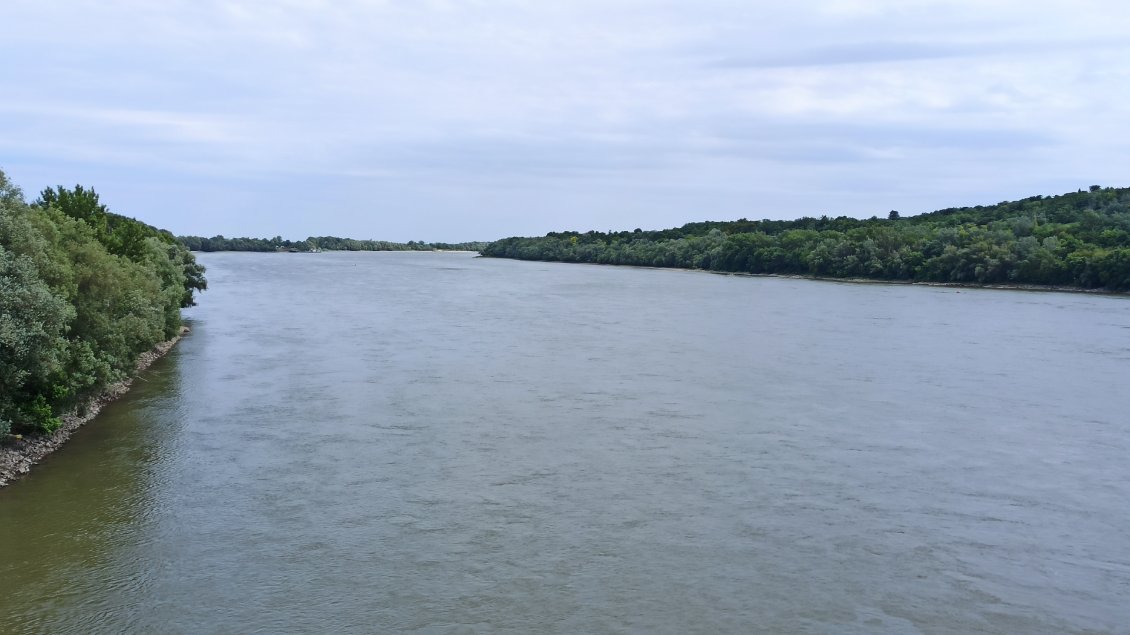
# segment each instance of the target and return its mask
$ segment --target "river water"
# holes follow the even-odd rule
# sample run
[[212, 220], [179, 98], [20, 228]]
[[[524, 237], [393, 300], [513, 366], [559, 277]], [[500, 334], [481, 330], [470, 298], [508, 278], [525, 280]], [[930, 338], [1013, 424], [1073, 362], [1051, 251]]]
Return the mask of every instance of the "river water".
[[27, 478], [0, 492], [0, 633], [1130, 633], [1130, 301], [1102, 296], [836, 283], [487, 259], [450, 253], [203, 254], [212, 287], [187, 314], [194, 331], [118, 402]]

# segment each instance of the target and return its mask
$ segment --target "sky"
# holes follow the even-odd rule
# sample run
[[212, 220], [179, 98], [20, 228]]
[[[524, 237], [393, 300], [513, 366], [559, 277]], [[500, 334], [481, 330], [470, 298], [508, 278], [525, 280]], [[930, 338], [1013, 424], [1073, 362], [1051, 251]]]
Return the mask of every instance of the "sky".
[[3, 0], [0, 5], [0, 168], [33, 199], [44, 186], [92, 186], [111, 210], [181, 234], [301, 238], [323, 234], [377, 240], [471, 241], [558, 231], [661, 229], [693, 221], [903, 214], [1074, 191], [1092, 185], [1130, 187], [1130, 5], [1123, 0], [797, 0], [790, 2], [719, 0], [540, 0], [271, 0]]

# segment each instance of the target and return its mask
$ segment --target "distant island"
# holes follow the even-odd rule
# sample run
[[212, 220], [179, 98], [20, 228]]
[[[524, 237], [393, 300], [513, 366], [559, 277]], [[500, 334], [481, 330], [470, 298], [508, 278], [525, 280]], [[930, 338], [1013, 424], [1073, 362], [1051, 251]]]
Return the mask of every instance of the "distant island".
[[191, 251], [212, 252], [223, 251], [274, 252], [363, 251], [479, 251], [488, 243], [484, 242], [470, 242], [456, 243], [407, 241], [407, 243], [373, 240], [361, 240], [328, 236], [310, 237], [300, 241], [283, 240], [280, 235], [270, 239], [241, 237], [237, 238], [229, 238], [219, 235], [209, 238], [194, 236], [181, 236], [177, 239]]
[[821, 278], [946, 283], [992, 286], [1033, 286], [1130, 292], [1130, 188], [1095, 187], [1052, 197], [1037, 196], [993, 205], [945, 209], [906, 218], [892, 210], [886, 218], [806, 217], [791, 221], [769, 220], [689, 223], [678, 228], [655, 231], [590, 232], [552, 232], [543, 237], [510, 237], [490, 243], [480, 251], [485, 256], [514, 259], [696, 269], [731, 273], [796, 275]]

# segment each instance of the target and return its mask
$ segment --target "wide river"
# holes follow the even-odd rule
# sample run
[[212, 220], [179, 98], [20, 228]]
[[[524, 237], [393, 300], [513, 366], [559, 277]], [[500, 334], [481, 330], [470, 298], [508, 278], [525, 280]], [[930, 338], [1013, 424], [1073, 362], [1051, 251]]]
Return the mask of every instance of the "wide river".
[[1130, 300], [1115, 297], [718, 276], [703, 273], [493, 260], [452, 253], [228, 254], [204, 254], [211, 288], [187, 314], [194, 331], [120, 400], [24, 480], [0, 491], [0, 633], [563, 633], [1130, 633]]

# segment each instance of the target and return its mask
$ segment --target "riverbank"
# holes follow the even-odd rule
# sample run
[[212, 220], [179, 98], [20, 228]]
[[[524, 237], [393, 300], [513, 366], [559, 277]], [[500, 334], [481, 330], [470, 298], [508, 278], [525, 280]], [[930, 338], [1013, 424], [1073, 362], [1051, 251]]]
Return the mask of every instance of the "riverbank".
[[917, 280], [868, 278], [855, 277], [843, 278], [783, 273], [760, 273], [734, 272], [695, 268], [650, 266], [646, 265], [624, 265], [605, 263], [556, 261], [552, 260], [533, 260], [481, 255], [477, 257], [509, 259], [530, 262], [553, 262], [565, 264], [578, 264], [595, 266], [624, 267], [651, 270], [692, 272], [734, 277], [765, 278], [776, 278], [852, 284], [896, 285], [910, 285], [954, 288], [959, 289], [983, 289], [1104, 295], [1120, 297], [1130, 297], [1130, 293], [1123, 291], [1113, 291], [1101, 288], [1087, 288], [1063, 285], [1048, 285], [1004, 283], [949, 282]]
[[111, 385], [99, 395], [79, 408], [62, 416], [62, 426], [50, 435], [38, 437], [11, 438], [0, 447], [0, 488], [5, 487], [30, 471], [32, 467], [64, 444], [74, 432], [95, 418], [105, 406], [119, 398], [127, 392], [138, 375], [159, 359], [166, 355], [189, 330], [188, 326], [182, 326], [180, 333], [174, 338], [158, 344], [152, 349], [139, 356], [134, 374], [129, 378]]
[[848, 278], [841, 278], [795, 274], [760, 274], [703, 270], [690, 270], [701, 271], [712, 274], [743, 277], [770, 277], [851, 284], [910, 285], [957, 288], [962, 289], [982, 289], [1024, 291], [1095, 294], [1127, 297], [1128, 293], [1098, 288], [1088, 288], [1059, 285], [959, 282], [865, 278], [854, 277]]

